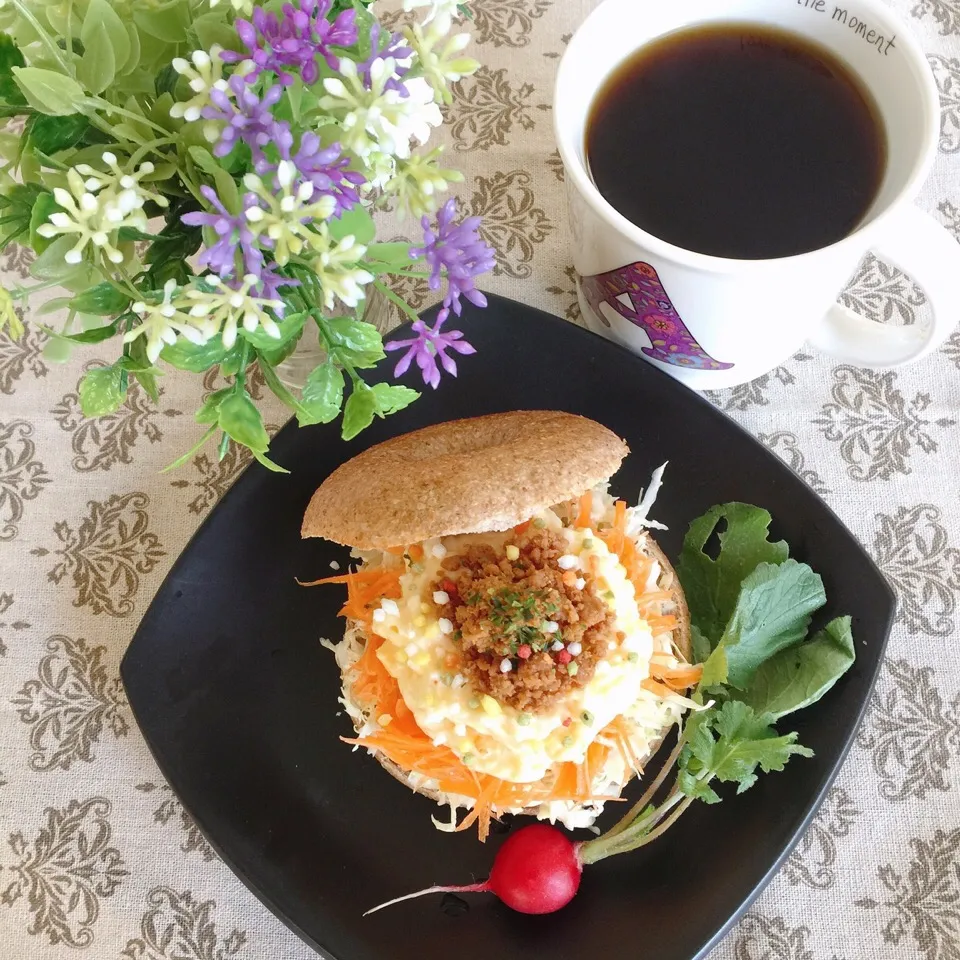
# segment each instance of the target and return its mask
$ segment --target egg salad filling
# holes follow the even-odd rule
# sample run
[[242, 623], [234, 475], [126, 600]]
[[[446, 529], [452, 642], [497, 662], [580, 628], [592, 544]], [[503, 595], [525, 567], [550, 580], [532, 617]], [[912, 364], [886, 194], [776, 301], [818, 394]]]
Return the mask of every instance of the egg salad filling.
[[478, 820], [482, 837], [493, 815], [524, 810], [571, 827], [587, 826], [636, 773], [664, 733], [692, 704], [682, 692], [698, 678], [673, 645], [674, 618], [659, 563], [636, 545], [643, 539], [644, 503], [633, 509], [613, 500], [603, 484], [579, 500], [552, 507], [510, 531], [443, 537], [386, 553], [363, 554], [361, 570], [342, 578], [351, 594], [343, 611], [352, 623], [344, 642], [334, 648], [345, 678], [344, 703], [359, 732], [353, 742], [392, 762], [415, 788], [439, 794], [451, 807], [451, 830], [460, 807], [471, 812], [456, 829]]

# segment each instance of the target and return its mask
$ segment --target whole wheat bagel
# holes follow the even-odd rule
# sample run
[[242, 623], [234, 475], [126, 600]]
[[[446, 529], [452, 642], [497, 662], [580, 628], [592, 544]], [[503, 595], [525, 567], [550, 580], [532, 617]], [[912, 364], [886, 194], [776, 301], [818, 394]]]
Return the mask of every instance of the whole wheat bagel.
[[520, 411], [441, 423], [388, 440], [356, 456], [332, 473], [314, 494], [303, 518], [302, 537], [318, 537], [362, 549], [383, 549], [415, 543], [434, 537], [505, 530], [522, 522], [547, 507], [578, 496], [614, 474], [629, 451], [627, 445], [609, 429], [587, 418], [556, 411]]

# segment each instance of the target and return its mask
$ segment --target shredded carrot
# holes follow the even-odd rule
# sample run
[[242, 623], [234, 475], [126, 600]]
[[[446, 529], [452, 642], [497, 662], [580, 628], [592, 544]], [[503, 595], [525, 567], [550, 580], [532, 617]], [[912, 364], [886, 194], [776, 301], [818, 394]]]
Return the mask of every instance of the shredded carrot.
[[519, 536], [525, 533], [531, 526], [533, 522], [531, 519], [515, 526], [514, 530], [515, 534]]
[[676, 692], [669, 687], [651, 678], [646, 678], [640, 682], [642, 688], [663, 698], [669, 697]]
[[383, 575], [383, 568], [373, 567], [366, 569], [308, 582], [296, 581], [300, 586], [308, 587], [331, 584], [345, 584], [369, 582], [376, 580]]
[[423, 547], [419, 544], [413, 544], [407, 548], [406, 552], [413, 561], [419, 561], [423, 559], [424, 555]]
[[665, 668], [658, 664], [651, 663], [650, 674], [674, 690], [684, 690], [698, 683], [702, 675], [702, 665], [693, 665], [671, 668]]
[[672, 615], [656, 615], [646, 617], [646, 620], [654, 636], [671, 631], [676, 627], [678, 622], [676, 617]]
[[586, 528], [591, 526], [592, 510], [592, 492], [588, 491], [579, 498], [579, 512], [574, 524], [576, 528]]

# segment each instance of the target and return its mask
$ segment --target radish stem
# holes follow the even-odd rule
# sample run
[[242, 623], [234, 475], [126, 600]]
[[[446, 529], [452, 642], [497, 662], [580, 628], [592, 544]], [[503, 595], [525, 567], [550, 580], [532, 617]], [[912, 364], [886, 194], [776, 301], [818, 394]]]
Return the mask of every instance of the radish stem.
[[676, 746], [665, 762], [657, 776], [642, 796], [620, 820], [607, 832], [607, 836], [611, 837], [621, 833], [642, 814], [676, 763], [684, 745], [684, 740], [681, 734]]

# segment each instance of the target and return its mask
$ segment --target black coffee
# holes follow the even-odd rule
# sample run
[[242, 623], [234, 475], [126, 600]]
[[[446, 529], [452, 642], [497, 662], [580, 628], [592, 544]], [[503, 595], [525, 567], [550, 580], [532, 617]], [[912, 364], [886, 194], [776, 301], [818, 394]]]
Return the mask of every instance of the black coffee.
[[777, 258], [807, 252], [835, 242], [854, 231], [877, 196], [887, 163], [885, 127], [870, 94], [856, 76], [829, 51], [793, 33], [760, 25], [724, 24], [681, 30], [643, 47], [612, 74], [595, 99], [588, 119], [586, 146], [590, 172], [603, 197], [625, 217], [661, 239], [695, 252], [739, 259]]

